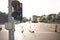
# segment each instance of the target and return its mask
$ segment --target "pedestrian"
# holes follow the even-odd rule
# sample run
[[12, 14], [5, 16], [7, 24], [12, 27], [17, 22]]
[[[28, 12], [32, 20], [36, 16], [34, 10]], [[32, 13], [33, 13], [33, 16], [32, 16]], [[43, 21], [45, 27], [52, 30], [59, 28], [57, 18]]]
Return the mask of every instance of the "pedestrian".
[[57, 25], [55, 25], [55, 32], [57, 32]]

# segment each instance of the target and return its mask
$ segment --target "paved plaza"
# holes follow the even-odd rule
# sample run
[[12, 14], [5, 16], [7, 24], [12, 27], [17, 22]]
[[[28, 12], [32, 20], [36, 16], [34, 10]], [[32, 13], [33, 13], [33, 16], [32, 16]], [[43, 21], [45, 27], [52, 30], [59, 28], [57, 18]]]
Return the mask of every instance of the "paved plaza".
[[[21, 23], [19, 24], [15, 24], [15, 28], [14, 37], [15, 40], [60, 40], [60, 33], [59, 32], [55, 32], [53, 28], [53, 30], [48, 30], [47, 28], [43, 27], [42, 26], [41, 22], [40, 24], [32, 23], [28, 24], [30, 23]], [[9, 31], [5, 29], [4, 29], [0, 31], [0, 40], [8, 40], [9, 39], [8, 36], [9, 32], [8, 34]], [[34, 31], [35, 32], [30, 32], [30, 31]], [[22, 33], [22, 31], [23, 31], [23, 32]]]

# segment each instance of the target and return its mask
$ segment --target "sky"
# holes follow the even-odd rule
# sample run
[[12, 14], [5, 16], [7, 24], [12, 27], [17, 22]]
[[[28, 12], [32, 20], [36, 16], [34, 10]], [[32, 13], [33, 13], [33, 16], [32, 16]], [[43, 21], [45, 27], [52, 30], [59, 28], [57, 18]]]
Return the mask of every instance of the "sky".
[[[19, 0], [22, 4], [23, 2], [23, 16], [30, 17], [33, 15], [38, 15], [38, 16], [51, 14], [54, 13], [58, 14], [59, 11], [60, 13], [60, 0]], [[8, 13], [8, 0], [0, 0], [0, 11]]]

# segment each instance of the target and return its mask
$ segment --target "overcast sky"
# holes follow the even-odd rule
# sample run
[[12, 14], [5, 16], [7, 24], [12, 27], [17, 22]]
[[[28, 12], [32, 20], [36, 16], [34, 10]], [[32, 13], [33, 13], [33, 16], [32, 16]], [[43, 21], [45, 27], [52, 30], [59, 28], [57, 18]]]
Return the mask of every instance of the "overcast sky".
[[[23, 16], [29, 17], [33, 15], [47, 15], [52, 13], [56, 13], [56, 15], [59, 11], [60, 13], [60, 0], [18, 0], [23, 3]], [[0, 11], [8, 13], [8, 0], [0, 0]]]

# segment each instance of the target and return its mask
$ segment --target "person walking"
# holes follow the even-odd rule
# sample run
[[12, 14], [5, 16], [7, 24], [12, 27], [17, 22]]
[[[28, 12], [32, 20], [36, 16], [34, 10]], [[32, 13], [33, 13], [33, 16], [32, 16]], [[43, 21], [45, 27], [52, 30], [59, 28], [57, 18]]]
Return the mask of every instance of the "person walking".
[[57, 25], [55, 25], [55, 32], [57, 32]]

